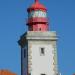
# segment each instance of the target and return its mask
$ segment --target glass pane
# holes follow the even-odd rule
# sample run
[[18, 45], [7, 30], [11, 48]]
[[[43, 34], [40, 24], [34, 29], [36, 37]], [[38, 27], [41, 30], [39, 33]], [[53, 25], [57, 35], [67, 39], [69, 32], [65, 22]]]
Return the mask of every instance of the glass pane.
[[32, 12], [28, 14], [29, 19], [30, 18], [33, 17], [47, 17], [46, 12], [40, 11], [32, 11]]

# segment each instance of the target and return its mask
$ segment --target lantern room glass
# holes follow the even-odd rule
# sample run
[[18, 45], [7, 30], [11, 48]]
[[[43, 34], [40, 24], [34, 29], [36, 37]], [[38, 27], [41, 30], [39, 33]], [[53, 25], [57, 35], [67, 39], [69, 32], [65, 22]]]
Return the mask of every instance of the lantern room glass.
[[43, 18], [47, 17], [47, 16], [46, 12], [39, 10], [35, 11], [31, 11], [29, 14], [28, 12], [28, 18], [40, 17], [44, 17]]

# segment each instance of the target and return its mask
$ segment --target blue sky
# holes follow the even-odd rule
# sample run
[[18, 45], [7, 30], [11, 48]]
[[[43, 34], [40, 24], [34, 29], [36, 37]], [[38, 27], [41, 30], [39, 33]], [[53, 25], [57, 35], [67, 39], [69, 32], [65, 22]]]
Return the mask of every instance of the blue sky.
[[[20, 47], [17, 42], [22, 34], [27, 30], [26, 23], [27, 14], [26, 10], [28, 6], [34, 2], [34, 0], [0, 0], [0, 69], [7, 69], [18, 74], [19, 75], [20, 75]], [[40, 2], [46, 6], [48, 10], [49, 24], [50, 30], [52, 31], [56, 31], [57, 33], [58, 38], [59, 38], [57, 43], [58, 53], [58, 66], [59, 70], [62, 74], [63, 75], [73, 75], [71, 74], [75, 73], [75, 0], [40, 0]]]

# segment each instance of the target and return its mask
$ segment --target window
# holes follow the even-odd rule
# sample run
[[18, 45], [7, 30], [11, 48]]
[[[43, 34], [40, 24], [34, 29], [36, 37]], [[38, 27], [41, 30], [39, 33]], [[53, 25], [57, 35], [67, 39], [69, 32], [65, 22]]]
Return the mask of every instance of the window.
[[41, 31], [41, 28], [38, 29]]
[[29, 18], [34, 17], [47, 17], [47, 16], [46, 12], [39, 10], [40, 11], [36, 10], [38, 11], [33, 11], [29, 13], [28, 12], [28, 16]]
[[45, 74], [40, 74], [43, 75], [47, 75]]
[[31, 73], [27, 74], [30, 75], [31, 75]]
[[40, 50], [41, 55], [45, 55], [45, 48], [40, 48], [41, 52]]

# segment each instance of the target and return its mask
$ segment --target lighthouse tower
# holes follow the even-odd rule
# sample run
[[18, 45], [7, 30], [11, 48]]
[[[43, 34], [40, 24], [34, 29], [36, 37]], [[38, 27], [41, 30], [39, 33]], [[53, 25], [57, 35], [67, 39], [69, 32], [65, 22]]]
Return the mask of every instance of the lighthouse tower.
[[57, 59], [57, 50], [56, 43], [57, 39], [56, 32], [54, 31], [49, 31], [49, 25], [47, 15], [47, 9], [37, 0], [35, 0], [35, 3], [30, 6], [27, 10], [28, 14], [28, 18], [27, 23], [26, 23], [28, 27], [28, 31], [26, 32], [21, 36], [19, 41], [18, 42], [21, 47], [21, 75], [58, 75]]

